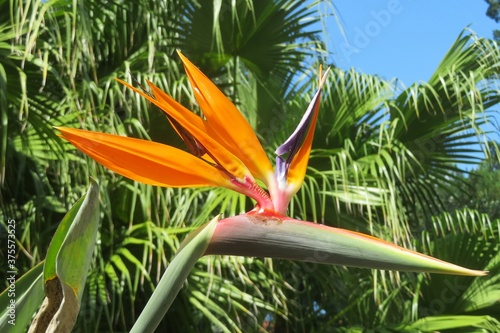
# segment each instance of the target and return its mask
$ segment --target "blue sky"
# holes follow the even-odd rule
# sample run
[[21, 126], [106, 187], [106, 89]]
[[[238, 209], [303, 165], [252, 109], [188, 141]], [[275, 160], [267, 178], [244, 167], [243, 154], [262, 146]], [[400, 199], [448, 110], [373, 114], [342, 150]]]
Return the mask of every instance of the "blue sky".
[[[338, 19], [345, 32], [344, 36], [333, 18], [328, 19], [327, 31], [331, 39], [329, 49], [333, 52], [331, 61], [341, 68], [346, 69], [353, 67], [362, 72], [369, 74], [376, 74], [387, 80], [398, 77], [407, 87], [416, 81], [427, 80], [437, 67], [440, 61], [464, 28], [468, 26], [480, 36], [491, 38], [493, 29], [500, 29], [500, 25], [485, 15], [487, 4], [484, 0], [460, 0], [456, 1], [448, 0], [433, 1], [429, 0], [363, 0], [345, 1], [333, 1]], [[333, 12], [329, 7], [328, 12]]]
[[[436, 1], [426, 0], [370, 0], [341, 1], [333, 0], [336, 17], [328, 18], [326, 28], [330, 40], [328, 46], [331, 56], [330, 62], [343, 69], [353, 68], [367, 74], [375, 74], [387, 80], [396, 78], [407, 87], [415, 82], [428, 80], [446, 53], [463, 30], [468, 27], [481, 37], [492, 38], [494, 29], [500, 29], [500, 24], [486, 16], [487, 4], [484, 0], [440, 0]], [[500, 140], [500, 131], [488, 124], [482, 129], [498, 133], [489, 135], [491, 139]], [[324, 12], [332, 13], [332, 7], [327, 7]], [[496, 116], [496, 121], [500, 123], [500, 117]], [[470, 169], [470, 166], [461, 166], [465, 169]], [[339, 24], [344, 30], [342, 34]]]

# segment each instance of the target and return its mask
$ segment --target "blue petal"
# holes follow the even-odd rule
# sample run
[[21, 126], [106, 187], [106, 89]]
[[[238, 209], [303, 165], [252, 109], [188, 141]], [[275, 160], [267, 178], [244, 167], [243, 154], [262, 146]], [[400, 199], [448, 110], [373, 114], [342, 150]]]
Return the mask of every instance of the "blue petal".
[[[302, 146], [305, 139], [310, 128], [310, 125], [312, 120], [315, 107], [319, 100], [320, 91], [318, 90], [308, 107], [299, 124], [290, 137], [281, 145], [276, 149], [275, 153], [278, 155], [276, 161], [276, 178], [280, 180], [280, 176], [286, 177], [287, 172], [290, 164], [293, 159]], [[285, 160], [282, 156], [288, 154]]]
[[286, 181], [286, 177], [288, 169], [290, 164], [283, 158], [281, 156], [277, 156], [276, 159], [276, 166], [275, 173], [278, 183], [282, 183], [282, 182]]

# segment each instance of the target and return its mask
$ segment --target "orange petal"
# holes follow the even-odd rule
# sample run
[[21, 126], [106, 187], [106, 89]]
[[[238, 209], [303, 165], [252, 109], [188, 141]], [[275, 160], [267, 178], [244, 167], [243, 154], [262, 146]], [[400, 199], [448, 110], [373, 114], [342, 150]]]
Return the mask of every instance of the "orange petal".
[[[309, 131], [301, 147], [290, 164], [287, 176], [287, 181], [290, 186], [289, 187], [287, 195], [289, 197], [296, 193], [302, 184], [304, 179], [308, 163], [313, 140], [320, 104], [321, 90], [329, 72], [329, 67], [321, 78], [319, 84], [318, 90], [311, 103], [314, 103], [314, 114], [310, 124]], [[320, 73], [322, 72], [321, 65], [320, 67]]]
[[254, 131], [247, 121], [234, 105], [217, 87], [212, 81], [208, 78], [193, 64], [184, 56], [179, 51], [178, 54], [183, 62], [195, 95], [196, 99], [206, 118], [209, 125], [218, 137], [222, 139], [221, 144], [235, 155], [242, 161], [255, 177], [261, 180], [269, 186], [269, 178], [273, 176], [273, 168]]
[[104, 166], [126, 177], [140, 182], [157, 186], [176, 187], [222, 186], [234, 189], [226, 174], [200, 159], [188, 153], [173, 147], [149, 141], [77, 129], [55, 127], [61, 132], [61, 136], [70, 142], [80, 150]]
[[118, 79], [116, 80], [141, 95], [175, 120], [201, 143], [206, 150], [217, 163], [235, 177], [241, 180], [248, 178], [253, 179], [253, 178], [243, 162], [224, 147], [207, 132], [206, 122], [177, 102], [149, 81], [148, 84], [154, 95], [154, 98], [125, 82]]

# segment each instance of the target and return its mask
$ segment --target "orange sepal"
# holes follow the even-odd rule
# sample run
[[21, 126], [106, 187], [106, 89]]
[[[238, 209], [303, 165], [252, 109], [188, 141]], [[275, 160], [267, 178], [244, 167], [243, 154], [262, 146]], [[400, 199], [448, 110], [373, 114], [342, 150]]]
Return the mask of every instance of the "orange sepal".
[[215, 136], [222, 139], [221, 144], [241, 160], [255, 177], [261, 180], [268, 185], [273, 174], [273, 168], [253, 129], [237, 108], [218, 88], [210, 79], [206, 76], [180, 52], [178, 53], [183, 63], [198, 103], [206, 118], [209, 126]]
[[214, 161], [226, 170], [236, 178], [241, 180], [246, 178], [253, 179], [250, 172], [239, 158], [228, 150], [207, 132], [206, 122], [198, 116], [187, 109], [173, 99], [152, 83], [148, 81], [148, 85], [152, 91], [154, 98], [125, 82], [116, 78], [116, 80], [139, 94], [155, 105], [168, 115], [174, 119], [203, 145]]
[[221, 170], [188, 153], [173, 147], [154, 142], [121, 136], [69, 128], [55, 127], [62, 133], [61, 137], [67, 140], [80, 150], [104, 166], [128, 178], [151, 185], [169, 187], [186, 187], [219, 186], [235, 189], [227, 177]]

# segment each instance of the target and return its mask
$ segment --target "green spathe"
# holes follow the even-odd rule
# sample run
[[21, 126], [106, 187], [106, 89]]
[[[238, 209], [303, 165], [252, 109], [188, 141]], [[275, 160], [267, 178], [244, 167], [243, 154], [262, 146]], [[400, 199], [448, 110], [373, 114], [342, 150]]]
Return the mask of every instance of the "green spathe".
[[301, 221], [271, 213], [249, 213], [220, 220], [205, 254], [216, 254], [250, 256], [277, 258], [375, 269], [407, 271], [462, 275], [479, 276], [486, 275], [488, 272], [468, 269], [406, 249], [374, 237], [343, 229], [329, 227], [324, 225]]

